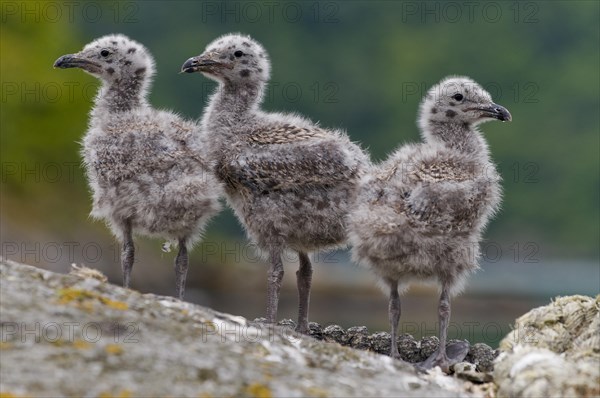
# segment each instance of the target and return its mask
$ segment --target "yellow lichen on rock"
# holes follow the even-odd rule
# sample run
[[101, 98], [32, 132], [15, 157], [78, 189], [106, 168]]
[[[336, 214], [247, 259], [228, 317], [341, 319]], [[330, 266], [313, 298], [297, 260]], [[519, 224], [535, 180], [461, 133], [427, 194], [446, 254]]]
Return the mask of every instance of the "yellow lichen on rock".
[[110, 307], [111, 308], [119, 310], [127, 310], [128, 306], [126, 302], [112, 300], [102, 296], [97, 297], [100, 301], [100, 302]]
[[75, 301], [81, 302], [82, 301], [95, 298], [95, 293], [88, 291], [80, 289], [70, 288], [66, 288], [58, 290], [59, 300], [59, 304], [66, 304]]
[[127, 303], [113, 300], [91, 291], [73, 288], [63, 288], [58, 291], [59, 300], [58, 301], [59, 304], [67, 304], [75, 302], [79, 307], [88, 311], [89, 313], [93, 308], [95, 303], [99, 303], [118, 310], [127, 310], [128, 306]]
[[131, 391], [127, 390], [123, 390], [121, 391], [115, 395], [111, 393], [107, 392], [103, 392], [99, 394], [99, 398], [129, 398], [133, 397]]
[[321, 388], [315, 387], [309, 387], [306, 392], [308, 393], [306, 394], [312, 397], [323, 398], [327, 398], [328, 394], [326, 390]]
[[0, 341], [0, 350], [9, 349], [13, 348], [15, 346], [12, 343]]
[[259, 383], [253, 383], [246, 387], [245, 391], [248, 396], [255, 398], [272, 398], [272, 394], [271, 389], [267, 386], [263, 384]]
[[117, 344], [109, 344], [105, 347], [105, 351], [109, 354], [114, 355], [121, 355], [124, 351], [121, 345]]
[[73, 347], [77, 349], [81, 349], [83, 350], [91, 348], [91, 344], [85, 340], [77, 339], [73, 341]]

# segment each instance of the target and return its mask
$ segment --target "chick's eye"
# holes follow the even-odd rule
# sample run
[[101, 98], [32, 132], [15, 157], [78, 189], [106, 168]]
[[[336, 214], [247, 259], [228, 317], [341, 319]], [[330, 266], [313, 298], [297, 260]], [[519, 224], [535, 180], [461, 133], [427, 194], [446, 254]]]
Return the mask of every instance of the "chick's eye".
[[462, 101], [464, 97], [463, 96], [462, 94], [458, 93], [454, 95], [453, 94], [452, 98], [458, 101]]
[[106, 57], [111, 53], [107, 50], [105, 49], [103, 50], [102, 50], [100, 54], [102, 55], [100, 56]]
[[238, 50], [234, 52], [234, 56], [236, 57], [240, 57], [244, 55], [244, 53], [240, 50]]

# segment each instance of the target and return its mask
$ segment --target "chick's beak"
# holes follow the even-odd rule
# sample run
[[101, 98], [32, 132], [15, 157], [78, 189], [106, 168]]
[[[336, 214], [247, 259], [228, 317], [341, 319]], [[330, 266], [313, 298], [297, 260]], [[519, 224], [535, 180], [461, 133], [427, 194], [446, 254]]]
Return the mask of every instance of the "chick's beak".
[[509, 111], [504, 107], [500, 105], [494, 103], [490, 103], [491, 104], [476, 109], [483, 111], [485, 116], [497, 119], [501, 121], [511, 121], [512, 117]]
[[62, 56], [56, 60], [53, 66], [56, 68], [82, 68], [86, 69], [86, 67], [97, 67], [98, 65], [90, 61], [80, 57], [76, 54], [68, 54]]
[[75, 59], [73, 54], [68, 54], [62, 56], [56, 60], [53, 66], [56, 68], [68, 68], [75, 67], [74, 61]]
[[217, 61], [217, 53], [212, 52], [210, 53], [201, 55], [190, 58], [182, 65], [181, 72], [183, 73], [206, 72], [213, 68], [217, 67], [221, 67], [232, 68], [227, 64], [223, 62]]
[[199, 70], [199, 63], [198, 58], [200, 57], [192, 57], [185, 61], [181, 68], [181, 73], [191, 73], [198, 72]]

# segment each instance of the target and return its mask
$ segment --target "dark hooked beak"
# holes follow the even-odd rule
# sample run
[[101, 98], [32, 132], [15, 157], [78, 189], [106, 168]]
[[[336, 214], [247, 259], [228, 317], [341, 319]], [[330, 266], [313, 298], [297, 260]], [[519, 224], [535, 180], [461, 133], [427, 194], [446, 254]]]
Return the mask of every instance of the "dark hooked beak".
[[53, 66], [56, 68], [78, 68], [89, 69], [88, 66], [95, 67], [99, 67], [98, 65], [92, 62], [78, 57], [77, 54], [69, 54], [62, 56], [56, 60]]
[[217, 54], [212, 53], [205, 55], [204, 54], [194, 57], [190, 58], [182, 65], [181, 70], [182, 73], [207, 72], [215, 68], [220, 67], [224, 67], [230, 69], [234, 66], [215, 60]]
[[482, 107], [474, 108], [474, 110], [478, 110], [484, 112], [484, 116], [487, 117], [494, 118], [501, 121], [511, 121], [512, 117], [509, 111], [504, 107], [494, 103]]

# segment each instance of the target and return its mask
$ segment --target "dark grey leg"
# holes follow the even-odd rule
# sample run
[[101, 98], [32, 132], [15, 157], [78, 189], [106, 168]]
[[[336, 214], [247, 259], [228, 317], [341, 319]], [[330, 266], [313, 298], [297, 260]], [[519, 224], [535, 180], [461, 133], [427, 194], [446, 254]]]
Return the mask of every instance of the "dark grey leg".
[[188, 269], [188, 265], [189, 261], [185, 238], [178, 241], [179, 249], [178, 254], [175, 260], [176, 287], [177, 294], [179, 299], [183, 300]]
[[450, 315], [451, 314], [450, 303], [447, 287], [444, 285], [440, 296], [438, 309], [439, 325], [440, 329], [439, 334], [439, 346], [437, 351], [436, 360], [437, 364], [441, 367], [444, 372], [448, 371], [447, 367], [449, 366], [446, 351], [447, 335], [447, 331]]
[[389, 305], [388, 310], [389, 316], [389, 320], [391, 327], [391, 347], [390, 356], [396, 359], [400, 359], [397, 343], [397, 332], [399, 321], [401, 314], [401, 308], [400, 297], [398, 291], [398, 285], [397, 281], [389, 281], [390, 292], [389, 299]]
[[270, 254], [270, 268], [268, 272], [267, 309], [267, 323], [276, 323], [278, 306], [279, 294], [284, 273], [283, 265], [281, 257], [281, 249], [277, 248], [275, 249], [271, 249]]
[[[454, 364], [463, 360], [467, 354], [469, 349], [469, 345], [466, 341], [453, 344], [450, 346], [446, 347], [447, 339], [447, 330], [451, 312], [450, 307], [450, 303], [447, 284], [442, 285], [442, 292], [440, 296], [439, 303], [438, 312], [440, 329], [439, 336], [440, 343], [438, 349], [426, 360], [419, 365], [421, 368], [428, 369], [438, 366], [447, 374], [449, 371], [449, 367]], [[451, 354], [449, 358], [448, 353]]]
[[123, 286], [128, 289], [130, 285], [130, 277], [134, 261], [134, 244], [132, 234], [131, 221], [127, 220], [125, 223], [125, 227], [123, 232], [124, 238], [121, 256], [121, 263], [123, 275]]
[[299, 268], [296, 273], [297, 279], [297, 284], [299, 299], [298, 321], [296, 331], [307, 335], [309, 331], [308, 322], [308, 317], [311, 285], [312, 279], [312, 267], [309, 256], [303, 252], [299, 252]]

